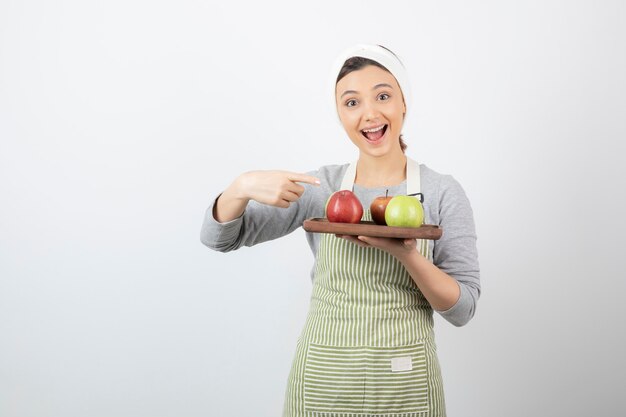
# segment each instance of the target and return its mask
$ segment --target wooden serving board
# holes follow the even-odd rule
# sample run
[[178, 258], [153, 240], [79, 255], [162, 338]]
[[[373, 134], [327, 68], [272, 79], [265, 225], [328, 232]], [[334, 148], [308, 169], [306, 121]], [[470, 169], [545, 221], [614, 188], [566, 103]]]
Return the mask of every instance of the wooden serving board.
[[398, 238], [408, 238], [434, 240], [438, 240], [442, 235], [442, 230], [439, 226], [425, 224], [420, 227], [415, 228], [409, 227], [401, 227], [378, 225], [371, 221], [362, 221], [358, 224], [346, 223], [329, 222], [327, 218], [312, 218], [304, 221], [303, 226], [304, 230], [308, 232], [321, 233], [330, 233], [347, 235]]

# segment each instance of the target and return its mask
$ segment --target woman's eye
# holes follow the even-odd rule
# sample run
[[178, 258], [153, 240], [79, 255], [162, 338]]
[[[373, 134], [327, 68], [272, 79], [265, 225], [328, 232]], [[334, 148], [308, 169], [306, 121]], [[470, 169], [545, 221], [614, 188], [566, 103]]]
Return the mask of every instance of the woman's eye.
[[389, 95], [385, 93], [383, 93], [379, 95], [379, 99], [383, 100], [387, 100], [389, 99]]
[[356, 105], [356, 100], [353, 99], [346, 101], [346, 105], [349, 107], [354, 107], [352, 106]]

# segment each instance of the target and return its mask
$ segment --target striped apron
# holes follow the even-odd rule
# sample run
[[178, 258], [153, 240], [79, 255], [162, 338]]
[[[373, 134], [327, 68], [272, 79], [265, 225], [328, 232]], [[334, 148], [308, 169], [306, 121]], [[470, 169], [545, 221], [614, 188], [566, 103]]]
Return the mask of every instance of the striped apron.
[[[289, 375], [283, 417], [352, 417], [375, 416], [398, 417], [445, 417], [444, 395], [433, 330], [433, 310], [402, 264], [391, 255], [377, 248], [364, 248], [332, 234], [322, 234], [318, 251], [310, 307], [303, 331], [297, 342], [295, 358]], [[420, 192], [419, 165], [407, 157], [407, 194]], [[356, 163], [352, 163], [347, 171], [341, 189], [352, 190], [356, 171]], [[423, 255], [432, 260], [428, 242], [418, 240], [418, 248]], [[371, 221], [371, 214], [367, 208], [362, 219]]]

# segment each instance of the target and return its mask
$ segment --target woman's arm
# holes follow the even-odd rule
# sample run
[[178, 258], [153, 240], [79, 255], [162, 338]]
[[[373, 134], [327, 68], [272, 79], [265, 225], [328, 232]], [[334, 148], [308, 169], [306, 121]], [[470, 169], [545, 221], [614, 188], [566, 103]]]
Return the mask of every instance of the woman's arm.
[[437, 220], [443, 231], [442, 238], [434, 242], [433, 263], [424, 257], [417, 249], [417, 242], [413, 239], [399, 239], [345, 236], [346, 238], [362, 246], [372, 246], [387, 251], [401, 262], [433, 308], [448, 321], [457, 326], [465, 325], [474, 315], [480, 292], [479, 271], [475, 228], [471, 206], [460, 184], [450, 176], [443, 176], [437, 194], [438, 205], [435, 210]]
[[434, 310], [443, 311], [448, 310], [456, 304], [460, 297], [460, 287], [458, 282], [429, 261], [417, 250], [413, 250], [396, 257], [403, 265]]
[[[318, 179], [312, 175], [302, 174], [283, 171], [252, 171], [243, 174], [213, 200], [206, 211], [201, 231], [201, 242], [209, 248], [222, 252], [226, 252], [237, 249], [242, 246], [250, 246], [286, 235], [297, 228], [307, 214], [308, 198], [302, 203], [302, 198], [310, 184], [318, 185]], [[305, 187], [296, 183], [303, 182]]]
[[282, 171], [250, 171], [239, 176], [218, 198], [213, 210], [214, 217], [218, 222], [225, 223], [241, 216], [250, 200], [254, 200], [263, 204], [284, 208], [288, 208], [291, 203], [299, 199], [306, 189], [296, 182], [301, 182], [316, 185], [320, 184], [319, 179], [309, 175]]

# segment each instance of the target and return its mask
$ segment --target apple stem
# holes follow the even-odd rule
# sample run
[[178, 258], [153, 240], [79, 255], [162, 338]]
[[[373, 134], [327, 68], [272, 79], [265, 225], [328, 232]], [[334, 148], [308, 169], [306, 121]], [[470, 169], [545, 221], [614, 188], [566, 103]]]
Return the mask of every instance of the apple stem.
[[419, 196], [419, 199], [422, 204], [424, 201], [424, 195], [420, 192], [421, 193], [417, 193], [407, 194], [410, 196]]
[[388, 196], [388, 190], [387, 188], [385, 197], [387, 198]]

